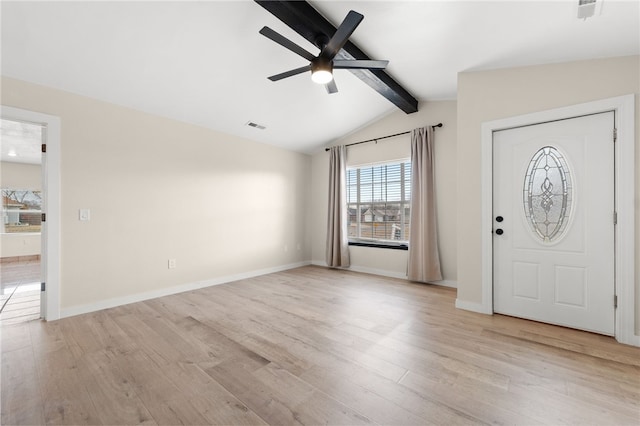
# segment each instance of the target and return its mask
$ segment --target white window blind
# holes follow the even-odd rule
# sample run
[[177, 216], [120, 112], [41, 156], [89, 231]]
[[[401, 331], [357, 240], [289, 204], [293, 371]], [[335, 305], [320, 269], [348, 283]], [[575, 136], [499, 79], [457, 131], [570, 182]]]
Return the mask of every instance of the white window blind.
[[347, 197], [349, 240], [355, 242], [407, 243], [409, 236], [410, 216], [409, 212], [411, 195], [410, 190], [411, 165], [409, 161], [352, 168], [347, 169]]

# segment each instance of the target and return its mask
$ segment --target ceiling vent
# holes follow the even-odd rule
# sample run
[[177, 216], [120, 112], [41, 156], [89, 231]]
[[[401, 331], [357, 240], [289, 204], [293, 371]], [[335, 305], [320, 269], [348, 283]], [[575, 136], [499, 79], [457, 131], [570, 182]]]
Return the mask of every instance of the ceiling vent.
[[577, 18], [585, 20], [590, 17], [594, 16], [596, 9], [596, 0], [578, 0], [578, 5]]
[[266, 126], [258, 124], [254, 122], [248, 121], [250, 122], [245, 123], [247, 126], [255, 128], [262, 130], [266, 129]]

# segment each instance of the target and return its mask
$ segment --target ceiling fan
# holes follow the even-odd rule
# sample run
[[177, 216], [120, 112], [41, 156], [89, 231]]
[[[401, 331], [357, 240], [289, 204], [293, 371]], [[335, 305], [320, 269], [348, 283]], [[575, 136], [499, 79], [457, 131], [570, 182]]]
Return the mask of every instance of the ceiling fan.
[[389, 61], [382, 60], [334, 59], [365, 16], [354, 11], [350, 11], [330, 39], [323, 35], [316, 39], [316, 44], [320, 49], [320, 53], [316, 56], [267, 26], [262, 28], [259, 33], [311, 62], [308, 65], [268, 77], [272, 81], [276, 81], [306, 72], [311, 70], [311, 79], [318, 84], [324, 84], [328, 93], [336, 93], [338, 89], [333, 78], [333, 69], [385, 69]]

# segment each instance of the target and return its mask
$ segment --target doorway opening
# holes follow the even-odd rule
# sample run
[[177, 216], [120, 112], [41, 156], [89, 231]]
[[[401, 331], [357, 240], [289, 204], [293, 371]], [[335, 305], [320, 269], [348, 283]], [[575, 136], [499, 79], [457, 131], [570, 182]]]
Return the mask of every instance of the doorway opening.
[[0, 152], [1, 168], [2, 220], [0, 224], [1, 255], [0, 260], [0, 320], [4, 325], [40, 319], [42, 315], [41, 302], [41, 284], [43, 280], [41, 264], [42, 254], [42, 208], [43, 204], [42, 177], [42, 144], [45, 139], [46, 129], [43, 125], [2, 118], [0, 125], [2, 145]]

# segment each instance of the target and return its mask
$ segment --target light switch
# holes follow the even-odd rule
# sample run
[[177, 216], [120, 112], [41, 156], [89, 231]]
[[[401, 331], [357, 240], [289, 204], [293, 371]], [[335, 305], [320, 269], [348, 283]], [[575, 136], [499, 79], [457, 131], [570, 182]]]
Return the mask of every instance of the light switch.
[[79, 220], [82, 221], [89, 221], [90, 219], [90, 209], [80, 209], [79, 212]]

